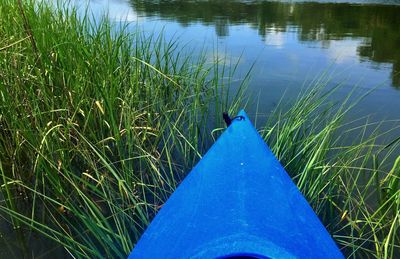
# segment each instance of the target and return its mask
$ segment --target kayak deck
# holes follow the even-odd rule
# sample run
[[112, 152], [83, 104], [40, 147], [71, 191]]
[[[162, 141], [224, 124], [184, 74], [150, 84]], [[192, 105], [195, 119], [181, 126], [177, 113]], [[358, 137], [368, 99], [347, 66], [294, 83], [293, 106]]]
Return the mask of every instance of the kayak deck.
[[199, 162], [171, 196], [151, 223], [128, 258], [228, 258], [232, 256], [240, 256], [250, 258], [344, 258], [327, 231], [302, 195], [251, 123], [244, 111], [240, 111], [241, 120], [234, 120], [221, 136]]

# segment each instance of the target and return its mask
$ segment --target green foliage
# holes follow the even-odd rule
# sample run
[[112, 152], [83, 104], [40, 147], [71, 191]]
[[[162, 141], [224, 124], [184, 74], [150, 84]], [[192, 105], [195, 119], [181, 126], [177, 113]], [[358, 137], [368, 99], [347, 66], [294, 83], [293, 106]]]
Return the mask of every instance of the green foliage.
[[[234, 71], [218, 61], [208, 66], [203, 58], [194, 59], [184, 53], [175, 41], [166, 42], [162, 36], [146, 36], [138, 32], [129, 32], [127, 26], [112, 25], [106, 19], [92, 23], [88, 17], [78, 18], [75, 10], [55, 10], [43, 4], [26, 3], [22, 6], [11, 0], [5, 0], [0, 3], [0, 153], [0, 189], [4, 198], [0, 203], [0, 214], [7, 217], [15, 228], [29, 228], [58, 243], [74, 257], [126, 257], [151, 219], [190, 169], [201, 157], [209, 145], [210, 118], [228, 109], [234, 114], [243, 98], [243, 85], [234, 93], [229, 93], [229, 79]], [[337, 88], [326, 91], [327, 77], [323, 76], [300, 96], [291, 108], [279, 107], [270, 116], [261, 133], [330, 231], [348, 257], [360, 257], [394, 258], [399, 249], [399, 159], [395, 157], [399, 147], [399, 139], [395, 139], [387, 145], [377, 145], [382, 137], [391, 133], [375, 131], [379, 124], [368, 122], [356, 126], [343, 122], [344, 115], [358, 102], [350, 97], [341, 105], [329, 104], [329, 98]]]
[[[366, 94], [357, 98], [354, 92], [339, 104], [329, 102], [331, 96], [340, 86], [327, 91], [325, 86], [329, 83], [329, 75], [322, 75], [303, 93], [291, 108], [286, 109], [279, 107], [274, 111], [263, 129], [262, 134], [274, 153], [283, 164], [295, 182], [339, 245], [346, 256], [350, 258], [396, 258], [400, 251], [400, 237], [399, 233], [400, 225], [400, 190], [398, 185], [400, 174], [400, 157], [396, 159], [399, 153], [400, 147], [399, 138], [393, 140], [394, 133], [400, 130], [399, 121], [390, 121], [377, 123], [369, 122], [368, 118], [345, 123], [346, 116], [349, 112]], [[387, 131], [380, 130], [382, 124], [388, 124], [392, 127]], [[388, 145], [382, 145], [386, 139], [393, 139]]]
[[86, 17], [78, 18], [76, 11], [69, 9], [55, 11], [45, 4], [25, 3], [19, 7], [14, 1], [9, 0], [0, 3], [1, 26], [0, 75], [0, 150], [1, 189], [7, 202], [0, 204], [0, 211], [10, 216], [15, 227], [27, 226], [58, 242], [76, 257], [125, 257], [150, 220], [171, 193], [187, 171], [200, 157], [199, 150], [203, 150], [204, 142], [203, 136], [211, 110], [214, 114], [221, 112], [211, 108], [209, 103], [219, 103], [218, 108], [223, 108], [223, 100], [218, 99], [225, 83], [223, 73], [217, 71], [217, 65], [207, 66], [204, 58], [193, 59], [182, 51], [176, 51], [176, 41], [166, 42], [162, 36], [146, 36], [138, 32], [127, 32], [127, 25], [112, 25], [105, 19], [94, 23]]

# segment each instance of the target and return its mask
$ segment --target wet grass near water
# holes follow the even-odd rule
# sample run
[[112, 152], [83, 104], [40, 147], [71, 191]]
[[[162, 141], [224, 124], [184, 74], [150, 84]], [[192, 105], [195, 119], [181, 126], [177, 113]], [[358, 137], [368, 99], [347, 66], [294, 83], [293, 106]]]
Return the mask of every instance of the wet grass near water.
[[[128, 31], [129, 25], [111, 24], [106, 18], [93, 24], [89, 16], [79, 18], [76, 11], [70, 9], [56, 10], [44, 4], [6, 0], [0, 3], [0, 155], [0, 188], [3, 198], [0, 202], [0, 216], [17, 231], [31, 230], [54, 242], [73, 257], [126, 257], [151, 219], [188, 172], [207, 150], [211, 137], [220, 133], [222, 129], [209, 130], [223, 125], [219, 114], [226, 110], [234, 113], [249, 100], [243, 96], [247, 77], [234, 93], [229, 84], [236, 66], [217, 61], [208, 65], [205, 56], [194, 58], [175, 41], [165, 41], [162, 35], [145, 35], [139, 31]], [[266, 123], [257, 128], [312, 206], [347, 257], [392, 258], [399, 253], [400, 199], [399, 183], [400, 173], [399, 139], [391, 134], [400, 128], [400, 121], [372, 122], [365, 117], [356, 122], [346, 122], [345, 116], [358, 102], [353, 93], [341, 104], [332, 103], [329, 98], [340, 86], [327, 91], [330, 76], [320, 75], [288, 108], [283, 101], [269, 116]], [[392, 131], [378, 130], [385, 123], [392, 125]]]

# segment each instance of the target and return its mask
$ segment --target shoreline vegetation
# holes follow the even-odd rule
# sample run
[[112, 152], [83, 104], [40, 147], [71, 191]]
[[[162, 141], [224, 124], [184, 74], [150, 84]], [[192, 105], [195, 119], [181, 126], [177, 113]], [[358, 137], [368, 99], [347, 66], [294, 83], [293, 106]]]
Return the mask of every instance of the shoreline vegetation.
[[[229, 87], [235, 67], [216, 60], [214, 64], [208, 64], [204, 55], [195, 59], [181, 49], [177, 41], [166, 42], [161, 35], [146, 36], [139, 31], [130, 32], [127, 25], [113, 25], [105, 18], [93, 24], [88, 16], [80, 17], [71, 9], [57, 10], [47, 5], [24, 1], [3, 0], [0, 4], [0, 146], [0, 190], [3, 198], [0, 202], [0, 215], [16, 232], [33, 231], [50, 240], [72, 257], [126, 257], [152, 218], [187, 173], [206, 151], [211, 142], [211, 137], [220, 133], [223, 122], [217, 115], [228, 109], [232, 115], [249, 99], [243, 94], [248, 76], [235, 91]], [[365, 118], [352, 122], [345, 122], [345, 116], [361, 98], [352, 93], [340, 104], [331, 103], [330, 98], [340, 86], [328, 89], [329, 75], [322, 75], [310, 84], [289, 109], [282, 103], [270, 115], [259, 131], [307, 199], [347, 258], [394, 258], [400, 254], [400, 158], [399, 154], [400, 138], [391, 134], [400, 128], [400, 121], [372, 122]], [[380, 126], [386, 123], [393, 125], [389, 131], [380, 131]]]

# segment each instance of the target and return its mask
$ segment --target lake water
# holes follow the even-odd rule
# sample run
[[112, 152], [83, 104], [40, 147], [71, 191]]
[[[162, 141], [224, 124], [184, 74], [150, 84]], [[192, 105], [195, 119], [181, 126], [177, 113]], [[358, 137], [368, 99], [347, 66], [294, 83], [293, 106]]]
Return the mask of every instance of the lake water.
[[[188, 1], [90, 0], [75, 0], [71, 2], [82, 10], [87, 6], [97, 17], [107, 11], [111, 20], [118, 22], [130, 21], [132, 30], [136, 30], [136, 26], [148, 33], [163, 33], [167, 39], [175, 38], [188, 49], [202, 50], [207, 49], [208, 58], [211, 63], [216, 55], [228, 63], [239, 64], [234, 80], [239, 83], [254, 63], [248, 93], [254, 95], [259, 102], [259, 112], [266, 114], [277, 105], [283, 94], [290, 99], [299, 93], [304, 83], [317, 77], [324, 71], [332, 73], [331, 83], [345, 85], [334, 95], [334, 100], [340, 103], [354, 86], [358, 86], [357, 94], [362, 94], [373, 88], [378, 87], [358, 105], [351, 115], [355, 118], [367, 115], [377, 119], [400, 119], [400, 0], [380, 1], [376, 0], [356, 1], [320, 1], [316, 2], [298, 1], [283, 2], [279, 1], [193, 0]], [[31, 252], [22, 253], [22, 247], [6, 240], [7, 232], [12, 234], [13, 230], [6, 230], [6, 226], [0, 226], [4, 235], [0, 239], [0, 257], [20, 257]], [[48, 244], [36, 245], [38, 255], [47, 250]], [[250, 115], [255, 115], [255, 106], [248, 108]], [[29, 235], [26, 240], [36, 240]]]
[[[211, 62], [218, 52], [218, 57], [230, 63], [240, 62], [234, 79], [239, 82], [254, 63], [248, 93], [257, 96], [259, 112], [266, 113], [274, 107], [285, 93], [288, 100], [297, 95], [305, 82], [319, 76], [325, 71], [332, 73], [331, 85], [340, 83], [345, 86], [335, 95], [334, 100], [340, 102], [356, 84], [360, 94], [378, 86], [352, 113], [356, 117], [367, 115], [379, 119], [384, 118], [388, 119], [399, 118], [400, 104], [400, 0], [381, 1], [377, 0], [353, 1], [320, 1], [316, 2], [292, 1], [287, 2], [277, 1], [204, 0], [188, 1], [92, 0], [74, 0], [73, 5], [84, 7], [89, 3], [89, 9], [98, 16], [107, 11], [112, 21], [130, 21], [133, 27], [139, 26], [143, 31], [159, 33], [163, 32], [166, 38], [175, 38], [189, 49], [202, 50], [205, 46]], [[255, 108], [249, 106], [250, 113], [254, 114]]]

